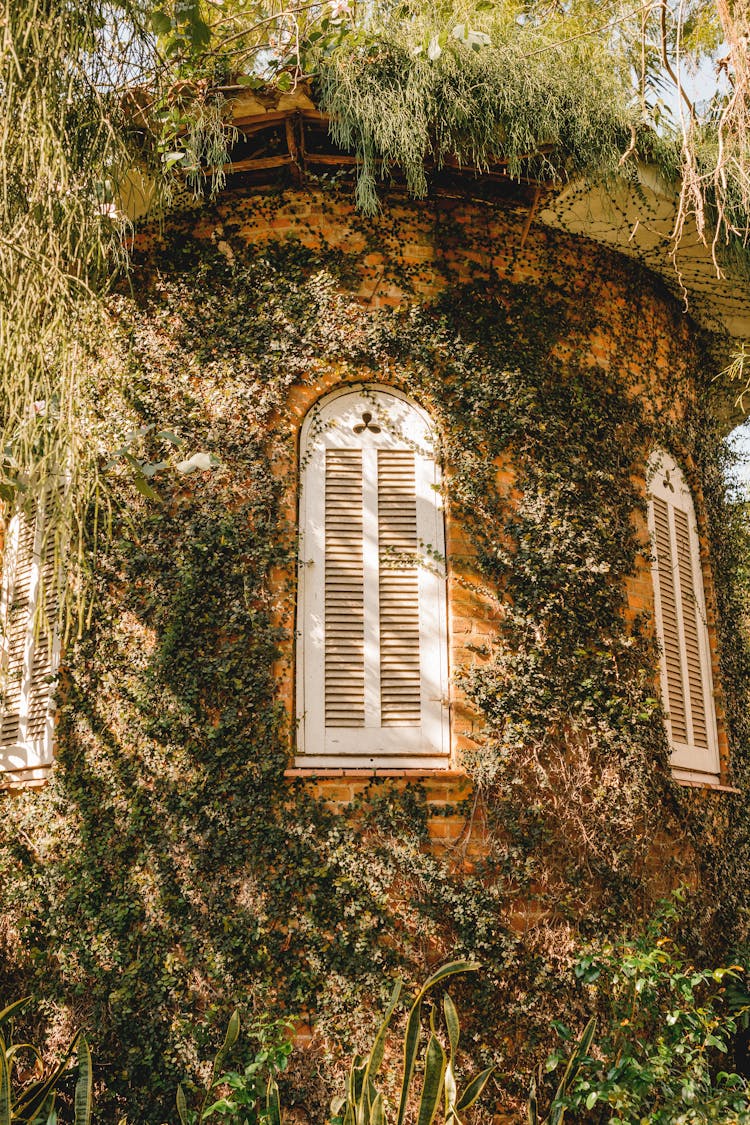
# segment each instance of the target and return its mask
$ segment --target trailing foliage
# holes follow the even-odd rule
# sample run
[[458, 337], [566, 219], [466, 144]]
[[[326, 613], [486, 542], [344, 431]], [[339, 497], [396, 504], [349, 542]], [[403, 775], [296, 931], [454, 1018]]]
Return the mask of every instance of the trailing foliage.
[[378, 209], [375, 181], [380, 177], [387, 180], [391, 170], [400, 169], [413, 196], [427, 194], [427, 161], [441, 167], [447, 158], [480, 170], [501, 161], [514, 179], [522, 175], [545, 180], [590, 173], [601, 179], [617, 171], [623, 152], [628, 148], [635, 119], [627, 109], [631, 96], [604, 43], [588, 39], [568, 43], [549, 29], [516, 23], [507, 11], [504, 20], [488, 24], [487, 43], [478, 49], [451, 33], [435, 39], [440, 56], [433, 58], [416, 42], [413, 25], [398, 25], [369, 42], [352, 35], [320, 61], [321, 107], [332, 116], [332, 135], [343, 148], [355, 151], [361, 163], [357, 181], [357, 202], [366, 213]]

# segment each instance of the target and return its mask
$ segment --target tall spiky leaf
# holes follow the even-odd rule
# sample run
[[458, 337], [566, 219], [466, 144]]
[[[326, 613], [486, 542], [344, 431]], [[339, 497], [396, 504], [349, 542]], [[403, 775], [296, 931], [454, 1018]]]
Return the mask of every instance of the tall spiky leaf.
[[0, 1035], [0, 1125], [11, 1125], [12, 1113], [12, 1096], [9, 1067], [6, 1057], [6, 1049], [4, 1040]]
[[268, 1125], [281, 1125], [281, 1113], [280, 1098], [278, 1086], [273, 1076], [269, 1076], [266, 1093], [266, 1108]]
[[176, 1105], [181, 1125], [188, 1125], [188, 1121], [189, 1123], [187, 1104], [184, 1090], [181, 1084], [178, 1084], [176, 1099]]
[[446, 1066], [446, 1056], [442, 1046], [435, 1035], [431, 1035], [426, 1052], [424, 1079], [418, 1115], [417, 1125], [431, 1125], [435, 1117], [443, 1090], [444, 1078]]
[[11, 1019], [16, 1015], [21, 1013], [28, 1004], [31, 998], [28, 996], [12, 1003], [0, 1011], [0, 1028], [2, 1028], [6, 1022]]
[[91, 1115], [93, 1080], [91, 1054], [85, 1034], [82, 1031], [79, 1035], [77, 1044], [79, 1076], [76, 1085], [74, 1099], [74, 1125], [89, 1125]]
[[490, 1066], [474, 1077], [467, 1085], [463, 1093], [458, 1101], [457, 1110], [461, 1112], [471, 1107], [475, 1103], [482, 1093], [487, 1083], [495, 1070], [495, 1066]]

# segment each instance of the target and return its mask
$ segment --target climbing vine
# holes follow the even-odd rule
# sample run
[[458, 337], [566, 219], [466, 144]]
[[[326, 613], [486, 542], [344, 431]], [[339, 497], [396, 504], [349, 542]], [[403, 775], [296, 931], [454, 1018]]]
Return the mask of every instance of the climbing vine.
[[[680, 789], [669, 780], [662, 718], [654, 689], [655, 650], [647, 620], [627, 613], [626, 589], [646, 548], [637, 530], [645, 458], [657, 443], [689, 456], [689, 482], [704, 505], [722, 625], [722, 684], [735, 784], [747, 773], [747, 658], [738, 630], [733, 578], [740, 538], [723, 530], [722, 446], [702, 392], [701, 351], [668, 296], [638, 268], [596, 249], [579, 250], [579, 274], [559, 269], [571, 243], [548, 232], [535, 250], [538, 276], [515, 281], [491, 268], [495, 244], [477, 221], [470, 247], [458, 221], [439, 226], [434, 296], [416, 300], [421, 267], [398, 259], [411, 210], [378, 220], [350, 219], [352, 249], [330, 249], [301, 214], [295, 238], [253, 245], [243, 232], [303, 198], [265, 195], [201, 214], [201, 237], [188, 214], [168, 224], [139, 262], [139, 288], [113, 296], [113, 358], [128, 370], [102, 401], [141, 433], [139, 456], [158, 458], [157, 425], [192, 437], [221, 464], [202, 476], [163, 479], [160, 503], [148, 503], [123, 481], [109, 545], [99, 557], [91, 628], [67, 649], [58, 723], [58, 761], [49, 786], [6, 802], [0, 836], [4, 955], [0, 963], [2, 990], [41, 996], [55, 1038], [74, 1025], [88, 1028], [99, 1067], [102, 1117], [158, 1123], [170, 1119], [177, 1081], [195, 1075], [234, 1007], [316, 1024], [321, 1047], [293, 1057], [283, 1097], [321, 1121], [346, 1049], [366, 1043], [392, 976], [423, 978], [428, 967], [446, 956], [477, 958], [483, 973], [460, 990], [467, 1051], [477, 1063], [499, 1067], [487, 1104], [511, 1110], [525, 1094], [528, 1075], [550, 1047], [549, 1019], [583, 1022], [587, 1000], [569, 971], [581, 939], [630, 931], [673, 881], [693, 883], [693, 914], [685, 919], [686, 940], [696, 958], [748, 942], [749, 812], [745, 796]], [[295, 429], [289, 391], [334, 374], [339, 381], [391, 381], [428, 407], [440, 433], [450, 515], [472, 538], [476, 579], [497, 600], [497, 628], [471, 666], [454, 671], [483, 725], [466, 765], [474, 787], [469, 801], [439, 809], [419, 782], [376, 780], [343, 812], [303, 781], [284, 780], [294, 738], [279, 687], [290, 648], [288, 626], [294, 574]], [[580, 300], [580, 279], [607, 278], [624, 326], [605, 366], [592, 353], [592, 341], [614, 331], [606, 303]], [[383, 255], [381, 286], [398, 285], [401, 304], [374, 310], [353, 297], [367, 252]], [[430, 824], [441, 814], [464, 817], [476, 849], [461, 841], [441, 853], [430, 846]], [[661, 371], [661, 390], [632, 394], [632, 384], [653, 366]], [[479, 285], [461, 280], [458, 263], [474, 253]], [[341, 188], [320, 196], [328, 213], [342, 202]]]

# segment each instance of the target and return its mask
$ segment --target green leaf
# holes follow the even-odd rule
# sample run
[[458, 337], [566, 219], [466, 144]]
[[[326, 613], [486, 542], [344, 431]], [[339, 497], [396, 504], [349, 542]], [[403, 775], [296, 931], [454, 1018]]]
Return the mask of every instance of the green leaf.
[[92, 1061], [91, 1054], [85, 1034], [82, 1031], [79, 1035], [77, 1044], [79, 1076], [76, 1084], [74, 1098], [74, 1125], [89, 1125], [91, 1116], [92, 1096]]
[[425, 1063], [424, 1079], [418, 1114], [417, 1125], [432, 1125], [443, 1090], [444, 1077], [446, 1066], [446, 1057], [442, 1046], [436, 1036], [431, 1035], [426, 1052]]
[[171, 19], [163, 9], [156, 9], [151, 14], [151, 25], [154, 32], [157, 36], [164, 36], [169, 34], [172, 29], [172, 23]]
[[21, 1012], [32, 999], [28, 996], [10, 1004], [0, 1012], [0, 1028], [10, 1019]]
[[421, 992], [410, 1011], [404, 1038], [404, 1065], [400, 1098], [397, 1120], [397, 1125], [402, 1125], [406, 1111], [409, 1090], [413, 1074], [418, 1050], [420, 1034], [421, 1002]]
[[267, 1119], [268, 1125], [281, 1125], [281, 1112], [279, 1091], [278, 1086], [273, 1076], [269, 1076], [266, 1093], [266, 1103]]
[[451, 1058], [455, 1057], [457, 1052], [460, 1033], [460, 1024], [458, 1014], [454, 1003], [449, 995], [445, 993], [443, 1001], [444, 1014], [449, 1038]]
[[6, 1056], [6, 1050], [4, 1040], [0, 1036], [0, 1125], [11, 1125], [12, 1111], [12, 1097], [9, 1068]]
[[458, 1101], [457, 1109], [459, 1113], [470, 1108], [478, 1099], [481, 1095], [487, 1083], [495, 1070], [495, 1066], [490, 1066], [478, 1074], [468, 1083], [466, 1088]]
[[370, 1125], [385, 1125], [385, 1119], [383, 1099], [382, 1094], [378, 1093], [372, 1103], [370, 1110]]
[[404, 982], [398, 979], [395, 984], [383, 1019], [379, 1028], [372, 1048], [368, 1058], [364, 1079], [365, 1083], [372, 1080], [372, 1078], [379, 1070], [384, 1054], [386, 1034], [395, 1009], [399, 1001]]
[[181, 1125], [189, 1125], [187, 1104], [184, 1090], [181, 1084], [178, 1084], [176, 1099], [176, 1106]]
[[421, 1000], [430, 988], [450, 976], [460, 973], [478, 971], [481, 967], [480, 963], [467, 961], [456, 961], [446, 963], [429, 978], [422, 987], [416, 999]]
[[135, 486], [137, 491], [150, 501], [158, 503], [162, 503], [162, 499], [155, 489], [151, 486], [143, 475], [140, 474], [135, 477]]
[[536, 1090], [536, 1080], [532, 1078], [527, 1106], [527, 1113], [528, 1125], [538, 1125], [538, 1106]]

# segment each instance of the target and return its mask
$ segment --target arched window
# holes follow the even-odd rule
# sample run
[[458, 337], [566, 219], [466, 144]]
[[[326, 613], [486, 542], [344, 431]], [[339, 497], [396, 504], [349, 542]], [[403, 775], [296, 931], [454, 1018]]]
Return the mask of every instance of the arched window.
[[434, 458], [431, 423], [425, 412], [396, 391], [367, 385], [335, 392], [316, 405], [307, 416], [302, 430], [297, 658], [298, 767], [443, 768], [449, 764], [448, 687], [444, 534], [439, 472]]
[[[55, 623], [57, 607], [53, 570], [54, 562], [51, 542], [44, 543], [42, 510], [33, 518], [20, 511], [8, 522], [3, 555], [2, 585], [0, 594], [0, 783], [18, 785], [43, 779], [53, 759], [54, 711], [53, 691], [59, 658], [59, 636], [51, 642], [44, 622]], [[37, 612], [43, 598], [44, 613]]]
[[651, 456], [648, 475], [649, 523], [653, 554], [652, 572], [657, 632], [661, 647], [661, 685], [672, 752], [671, 761], [675, 776], [685, 779], [717, 779], [719, 774], [719, 760], [710, 653], [699, 545], [693, 501], [681, 470], [668, 454], [660, 451]]

